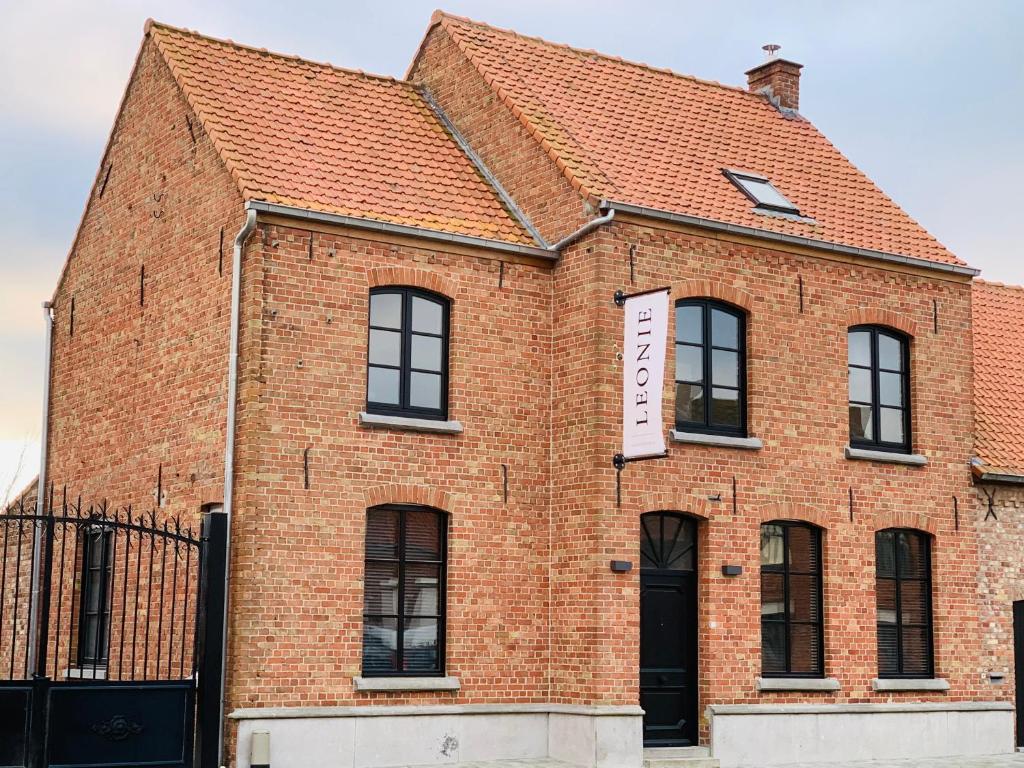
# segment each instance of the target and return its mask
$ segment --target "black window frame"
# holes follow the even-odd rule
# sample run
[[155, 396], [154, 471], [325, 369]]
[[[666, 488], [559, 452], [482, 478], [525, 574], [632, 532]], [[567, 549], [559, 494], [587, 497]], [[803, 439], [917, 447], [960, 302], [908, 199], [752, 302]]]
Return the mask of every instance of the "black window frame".
[[[765, 620], [763, 613], [760, 620], [762, 661], [761, 676], [767, 678], [794, 678], [821, 679], [825, 677], [825, 636], [824, 632], [825, 618], [823, 552], [824, 536], [820, 527], [803, 521], [774, 520], [761, 523], [759, 534], [766, 525], [780, 527], [783, 531], [783, 567], [761, 565], [760, 574], [762, 579], [758, 605], [763, 605], [763, 577], [765, 573], [783, 574], [783, 620]], [[794, 621], [790, 614], [790, 576], [812, 577], [816, 579], [818, 610], [818, 621]], [[793, 672], [791, 629], [793, 625], [814, 626], [819, 653], [817, 669], [810, 672]], [[795, 528], [805, 529], [813, 535], [816, 543], [816, 558], [814, 574], [790, 569], [789, 532]], [[783, 624], [785, 647], [785, 671], [769, 671], [764, 668], [764, 626], [766, 624]]]
[[[910, 338], [907, 334], [888, 327], [875, 325], [857, 325], [849, 327], [847, 336], [848, 358], [847, 376], [848, 380], [848, 396], [847, 417], [851, 405], [870, 406], [874, 432], [873, 439], [855, 438], [851, 429], [849, 437], [850, 447], [894, 453], [912, 453], [912, 422]], [[903, 407], [881, 406], [880, 373], [900, 374], [901, 380]], [[899, 342], [901, 349], [902, 372], [880, 367], [878, 352], [880, 335]], [[882, 440], [881, 410], [901, 410], [904, 440], [899, 443]], [[849, 390], [850, 372], [852, 368], [869, 371], [871, 384], [871, 402], [851, 400]], [[870, 333], [870, 364], [866, 366], [849, 362], [850, 334], [864, 332]]]
[[[882, 622], [878, 621], [879, 599], [878, 581], [894, 581], [894, 589], [897, 662], [897, 671], [883, 673], [881, 666], [881, 651], [878, 647], [878, 678], [883, 679], [933, 679], [935, 674], [934, 611], [932, 573], [932, 536], [926, 532], [908, 528], [887, 528], [875, 532], [876, 561], [875, 587], [876, 591], [876, 648], [880, 643]], [[906, 627], [925, 630], [927, 639], [927, 666], [923, 672], [906, 674], [903, 641], [903, 632]], [[911, 624], [903, 622], [903, 612], [901, 584], [910, 581], [923, 583], [926, 602], [926, 622], [922, 624]], [[913, 537], [921, 541], [924, 564], [924, 577], [905, 577], [900, 574], [899, 536]], [[886, 533], [894, 533], [893, 544], [893, 576], [879, 576], [878, 537]]]
[[[675, 301], [676, 321], [674, 344], [673, 373], [675, 406], [674, 413], [675, 430], [685, 432], [736, 437], [747, 437], [747, 314], [743, 309], [715, 299], [705, 298], [686, 298]], [[680, 347], [700, 347], [703, 380], [700, 385], [704, 388], [703, 420], [699, 422], [678, 420], [678, 384], [696, 384], [697, 382], [676, 379], [676, 361]], [[716, 388], [736, 390], [738, 395], [739, 425], [735, 427], [728, 425], [716, 425], [711, 423], [712, 404], [712, 391]], [[738, 322], [738, 349], [712, 345], [712, 309], [724, 312], [735, 317]], [[701, 307], [702, 313], [702, 339], [699, 344], [679, 340], [678, 309], [687, 306]], [[715, 384], [713, 378], [713, 353], [715, 349], [736, 353], [738, 357], [737, 386]]]
[[[444, 421], [448, 419], [449, 397], [449, 357], [451, 301], [443, 295], [422, 289], [406, 286], [382, 286], [371, 289], [367, 306], [366, 411], [373, 414], [386, 415]], [[411, 376], [415, 372], [435, 374], [439, 372], [414, 369], [411, 364], [412, 344], [412, 335], [424, 336], [441, 339], [441, 404], [438, 409], [410, 405]], [[370, 363], [370, 340], [372, 330], [399, 332], [401, 341], [399, 366]], [[399, 404], [374, 402], [370, 400], [369, 380], [371, 367], [399, 371]], [[402, 296], [400, 329], [371, 325], [370, 303], [374, 295], [396, 294]], [[440, 305], [442, 312], [442, 334], [436, 334], [412, 330], [412, 307], [414, 298], [424, 299]]]
[[[364, 677], [386, 678], [401, 677], [443, 677], [446, 673], [446, 639], [448, 539], [449, 515], [441, 510], [426, 506], [402, 504], [388, 504], [372, 507], [367, 510], [367, 533], [369, 529], [369, 516], [376, 511], [395, 511], [399, 516], [398, 558], [371, 557], [364, 537], [364, 590], [366, 582], [366, 565], [370, 563], [397, 563], [399, 574], [396, 613], [392, 614], [366, 611], [365, 596], [362, 617], [364, 628], [361, 649], [361, 670]], [[404, 643], [405, 623], [408, 618], [436, 618], [438, 635], [437, 666], [436, 670], [414, 670], [404, 671]], [[431, 564], [439, 566], [439, 576], [437, 616], [406, 616], [405, 603], [406, 568], [410, 562], [414, 564]], [[395, 668], [390, 670], [366, 669], [365, 623], [368, 618], [392, 618], [396, 620], [395, 651]], [[431, 513], [437, 517], [440, 555], [440, 560], [407, 560], [406, 541], [406, 522], [408, 512]]]
[[[781, 192], [769, 178], [753, 173], [723, 169], [723, 174], [749, 199], [755, 204], [755, 209], [759, 209], [800, 216], [800, 208]], [[769, 186], [783, 199], [789, 204], [782, 205], [764, 202], [754, 193], [745, 186], [744, 181], [751, 181]]]
[[[114, 530], [94, 525], [83, 531], [80, 578], [79, 613], [76, 659], [79, 668], [92, 667], [105, 668], [109, 662], [108, 630], [110, 625], [112, 604], [108, 597], [112, 588]], [[91, 575], [94, 570], [105, 574], [98, 581], [97, 611], [88, 610], [92, 582]], [[91, 647], [87, 640], [90, 626], [94, 622], [96, 631], [95, 642]], [[98, 541], [102, 541], [99, 564], [94, 565], [92, 559]]]

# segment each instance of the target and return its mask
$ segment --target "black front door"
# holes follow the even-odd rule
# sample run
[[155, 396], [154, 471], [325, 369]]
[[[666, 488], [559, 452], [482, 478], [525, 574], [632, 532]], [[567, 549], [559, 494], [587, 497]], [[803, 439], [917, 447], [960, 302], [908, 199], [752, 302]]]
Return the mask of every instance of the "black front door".
[[1014, 652], [1016, 692], [1016, 744], [1024, 747], [1024, 601], [1015, 601], [1013, 606]]
[[644, 711], [644, 746], [675, 746], [696, 745], [698, 735], [697, 654], [697, 588], [696, 525], [694, 521], [676, 513], [650, 513], [641, 518], [640, 674], [640, 703]]

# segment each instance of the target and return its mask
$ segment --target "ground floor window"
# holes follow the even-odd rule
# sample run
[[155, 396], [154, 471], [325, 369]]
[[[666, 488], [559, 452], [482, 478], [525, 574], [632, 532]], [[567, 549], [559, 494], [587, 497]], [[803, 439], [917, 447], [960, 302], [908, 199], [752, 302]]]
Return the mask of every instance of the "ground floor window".
[[931, 678], [934, 673], [932, 627], [930, 540], [927, 534], [915, 530], [890, 529], [876, 532], [876, 577], [878, 672], [880, 678]]
[[407, 675], [440, 675], [444, 673], [445, 583], [447, 515], [427, 508], [408, 506], [382, 506], [368, 510], [367, 517], [364, 586], [363, 673], [368, 676]]
[[112, 558], [113, 530], [94, 528], [86, 531], [82, 540], [81, 602], [77, 654], [79, 666], [105, 666], [108, 661], [108, 629], [110, 621]]
[[767, 677], [793, 676], [820, 677], [824, 674], [823, 647], [821, 531], [810, 524], [785, 521], [775, 521], [761, 525], [761, 602], [762, 674]]

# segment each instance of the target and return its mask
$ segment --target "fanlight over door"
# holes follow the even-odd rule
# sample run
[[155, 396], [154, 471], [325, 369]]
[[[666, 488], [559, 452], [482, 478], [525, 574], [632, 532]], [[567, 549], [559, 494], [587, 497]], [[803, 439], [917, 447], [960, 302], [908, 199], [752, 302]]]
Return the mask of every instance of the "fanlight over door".
[[659, 512], [645, 515], [641, 518], [640, 670], [640, 702], [644, 712], [644, 744], [650, 747], [696, 745], [698, 736], [697, 667], [697, 574], [696, 521], [677, 513]]

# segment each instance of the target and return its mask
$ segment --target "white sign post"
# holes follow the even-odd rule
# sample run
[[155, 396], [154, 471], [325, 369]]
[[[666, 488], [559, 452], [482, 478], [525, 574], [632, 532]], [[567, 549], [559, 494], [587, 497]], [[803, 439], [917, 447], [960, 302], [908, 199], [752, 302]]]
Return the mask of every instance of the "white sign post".
[[669, 308], [669, 288], [664, 288], [626, 296], [617, 295], [616, 301], [624, 307], [623, 382], [623, 439], [621, 456], [616, 458], [617, 467], [627, 461], [666, 456], [666, 448], [662, 422], [662, 405]]

